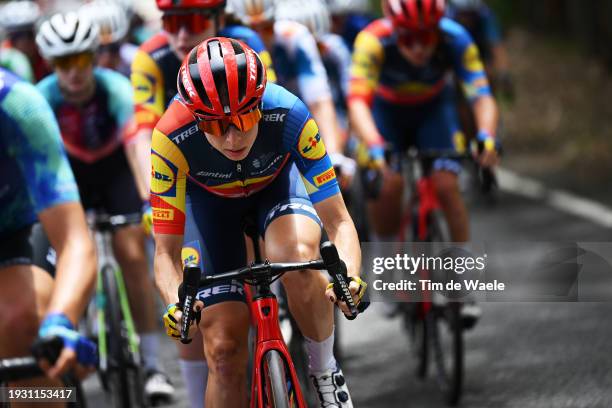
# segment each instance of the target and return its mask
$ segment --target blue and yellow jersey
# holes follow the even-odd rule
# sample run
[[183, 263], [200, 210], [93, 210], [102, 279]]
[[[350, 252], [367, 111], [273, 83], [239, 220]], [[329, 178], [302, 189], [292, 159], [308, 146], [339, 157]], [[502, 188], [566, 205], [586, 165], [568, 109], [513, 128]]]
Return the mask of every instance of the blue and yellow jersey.
[[352, 59], [351, 76], [348, 99], [359, 98], [371, 103], [375, 96], [394, 104], [416, 105], [428, 102], [440, 95], [449, 84], [447, 74], [452, 71], [461, 82], [467, 97], [471, 100], [483, 95], [490, 95], [491, 91], [477, 47], [467, 31], [457, 23], [444, 17], [440, 22], [441, 41], [430, 62], [424, 67], [415, 66], [402, 56], [397, 45], [397, 35], [388, 19], [380, 19], [373, 22], [357, 36]]
[[60, 128], [63, 141], [69, 155], [86, 163], [92, 163], [110, 154], [122, 145], [124, 135], [133, 115], [132, 90], [129, 80], [122, 75], [114, 71], [95, 67], [94, 74], [96, 85], [94, 95], [91, 100], [83, 106], [76, 106], [67, 102], [62, 95], [56, 74], [52, 74], [39, 83], [37, 87], [50, 104], [57, 118]]
[[151, 162], [151, 188], [154, 226], [156, 233], [183, 235], [185, 220], [185, 201], [189, 184], [193, 187], [199, 187], [219, 196], [237, 199], [247, 197], [263, 189], [270, 184], [289, 163], [295, 163], [302, 176], [302, 180], [295, 180], [304, 184], [313, 204], [339, 193], [336, 176], [315, 122], [303, 102], [285, 89], [275, 84], [268, 84], [263, 99], [263, 116], [258, 125], [258, 135], [247, 157], [239, 162], [230, 160], [212, 146], [200, 130], [193, 116], [177, 97], [153, 131]]
[[[172, 50], [168, 41], [168, 35], [164, 32], [160, 32], [141, 45], [134, 58], [131, 69], [131, 81], [134, 92], [135, 132], [143, 129], [152, 130], [172, 101], [177, 92], [176, 84], [181, 62]], [[272, 66], [272, 60], [259, 36], [252, 30], [246, 27], [238, 26], [229, 26], [222, 30], [218, 35], [243, 41], [258, 53], [267, 70], [268, 81], [276, 82], [276, 75]]]
[[4, 236], [35, 222], [39, 212], [62, 203], [79, 201], [78, 189], [61, 141], [59, 129], [49, 104], [33, 85], [26, 83], [7, 71], [0, 68], [0, 236]]

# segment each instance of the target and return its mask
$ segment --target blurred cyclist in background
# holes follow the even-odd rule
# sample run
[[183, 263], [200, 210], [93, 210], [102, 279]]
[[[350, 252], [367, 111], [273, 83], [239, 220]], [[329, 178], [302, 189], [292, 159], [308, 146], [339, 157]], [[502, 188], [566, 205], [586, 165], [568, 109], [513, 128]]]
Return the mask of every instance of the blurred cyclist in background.
[[[274, 80], [274, 72], [271, 66], [271, 58], [258, 35], [250, 28], [238, 26], [226, 26], [224, 20], [225, 0], [157, 0], [157, 6], [162, 13], [162, 23], [163, 31], [157, 34], [140, 46], [132, 65], [131, 79], [134, 92], [135, 121], [136, 127], [134, 140], [129, 146], [128, 154], [133, 165], [139, 169], [139, 188], [142, 198], [148, 202], [151, 171], [150, 154], [153, 129], [177, 93], [177, 78], [182, 61], [191, 49], [206, 39], [218, 35], [240, 39], [254, 49], [268, 68], [268, 78]], [[202, 341], [196, 341], [189, 345], [178, 344], [181, 371], [186, 385], [192, 407], [202, 407], [203, 403], [208, 372], [201, 347], [196, 346]], [[152, 224], [152, 214], [150, 209], [144, 223]], [[190, 137], [191, 132], [181, 134], [182, 139]]]
[[260, 34], [267, 48], [271, 51], [278, 79], [278, 83], [296, 95], [305, 102], [317, 123], [334, 167], [340, 170], [340, 183], [343, 188], [349, 184], [354, 170], [354, 162], [342, 154], [346, 141], [340, 128], [328, 77], [315, 39], [308, 29], [296, 21], [282, 20], [274, 14], [281, 9], [277, 9], [277, 3], [285, 9], [285, 5], [302, 8], [307, 6], [308, 2], [294, 3], [277, 2], [277, 0], [231, 0], [232, 7], [236, 15], [246, 25], [252, 28]]
[[36, 45], [35, 38], [36, 25], [41, 16], [41, 11], [38, 5], [34, 1], [20, 0], [6, 3], [0, 10], [0, 26], [6, 34], [7, 38], [2, 44], [2, 48], [13, 48], [21, 52], [28, 58], [31, 69], [34, 75], [34, 83], [39, 81], [51, 72], [50, 68], [40, 54]]
[[[0, 67], [0, 358], [19, 357], [30, 354], [30, 347], [36, 337], [60, 336], [65, 344], [56, 365], [42, 364], [49, 378], [40, 378], [8, 384], [12, 386], [58, 387], [64, 385], [57, 379], [76, 363], [91, 369], [97, 361], [95, 344], [79, 334], [75, 327], [93, 292], [96, 275], [96, 257], [94, 245], [88, 231], [76, 184], [61, 141], [59, 129], [50, 106], [34, 86], [19, 79]], [[54, 259], [48, 261], [48, 238], [54, 249]]]
[[28, 58], [21, 52], [13, 48], [4, 48], [0, 47], [0, 67], [4, 68], [26, 81], [32, 83], [34, 80], [34, 74]]
[[277, 20], [289, 20], [298, 22], [308, 28], [315, 40], [324, 66], [327, 74], [336, 110], [346, 131], [346, 97], [348, 93], [348, 86], [350, 75], [351, 53], [340, 36], [331, 32], [331, 18], [326, 3], [321, 0], [314, 0], [306, 2], [298, 0], [286, 0], [279, 3], [275, 14]]
[[130, 75], [131, 65], [138, 47], [125, 41], [130, 27], [129, 14], [120, 3], [114, 0], [95, 0], [82, 6], [79, 12], [87, 15], [98, 25], [100, 33], [100, 44], [97, 51], [96, 60], [96, 65], [100, 67], [114, 70], [121, 73], [129, 78]]
[[[389, 145], [393, 152], [401, 154], [411, 145], [419, 149], [447, 152], [465, 150], [465, 141], [459, 125], [451, 74], [461, 82], [467, 98], [471, 102], [478, 130], [478, 139], [486, 147], [478, 159], [483, 168], [497, 165], [496, 138], [498, 112], [477, 48], [467, 31], [454, 21], [444, 17], [446, 3], [442, 0], [383, 0], [384, 18], [375, 21], [357, 36], [353, 58], [349, 96], [349, 112], [352, 126], [359, 137], [368, 147], [373, 165], [382, 169], [384, 184], [379, 198], [369, 203], [370, 220], [375, 241], [391, 242], [396, 240], [402, 212], [403, 181], [400, 170], [389, 166], [385, 157], [385, 148]], [[466, 242], [469, 238], [468, 213], [459, 190], [458, 181], [461, 165], [454, 160], [438, 159], [433, 162], [432, 181], [448, 223], [453, 242]], [[467, 326], [474, 323], [481, 311], [471, 304], [462, 309]]]
[[481, 0], [450, 0], [447, 15], [457, 21], [467, 29], [478, 47], [494, 92], [499, 92], [503, 97], [511, 100], [514, 94], [514, 88], [512, 78], [509, 71], [509, 60], [506, 48], [503, 42], [501, 30], [494, 12]]
[[[55, 73], [39, 83], [38, 87], [50, 104], [57, 117], [63, 139], [85, 209], [100, 209], [111, 215], [139, 213], [143, 204], [140, 198], [124, 151], [123, 136], [127, 125], [133, 114], [131, 86], [129, 80], [117, 72], [94, 67], [95, 52], [99, 41], [98, 27], [83, 13], [68, 12], [64, 14], [55, 14], [41, 25], [36, 40], [44, 56], [54, 68]], [[174, 390], [159, 365], [159, 350], [154, 298], [156, 291], [150, 278], [144, 243], [145, 236], [140, 225], [119, 228], [113, 235], [114, 254], [124, 275], [132, 312], [141, 341], [141, 347], [146, 374], [145, 383], [145, 394], [151, 398], [170, 398]]]
[[329, 11], [332, 17], [332, 31], [342, 37], [351, 51], [353, 50], [354, 42], [358, 33], [364, 29], [374, 18], [371, 13], [370, 5], [368, 0], [327, 0]]

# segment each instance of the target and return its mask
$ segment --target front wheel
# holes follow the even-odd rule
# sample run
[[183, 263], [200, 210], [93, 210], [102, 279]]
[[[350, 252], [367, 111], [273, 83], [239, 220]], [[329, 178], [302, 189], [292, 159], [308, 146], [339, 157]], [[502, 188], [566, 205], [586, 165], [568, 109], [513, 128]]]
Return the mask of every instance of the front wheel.
[[108, 356], [109, 362], [107, 371], [102, 374], [108, 387], [112, 407], [121, 408], [142, 407], [146, 405], [142, 391], [142, 377], [140, 367], [131, 360], [130, 356], [128, 340], [124, 326], [124, 321], [119, 291], [114, 268], [107, 264], [101, 271], [105, 301], [104, 308], [106, 327], [106, 343], [108, 347]]
[[271, 351], [267, 352], [264, 358], [264, 377], [265, 385], [264, 389], [267, 402], [266, 407], [275, 408], [289, 408], [293, 406], [289, 401], [289, 392], [286, 379], [287, 378], [285, 366], [283, 358], [280, 353], [272, 349]]
[[461, 398], [464, 373], [464, 352], [463, 331], [461, 315], [461, 302], [450, 302], [443, 306], [435, 306], [428, 316], [431, 322], [431, 336], [432, 346], [438, 382], [448, 404], [453, 406], [457, 404]]

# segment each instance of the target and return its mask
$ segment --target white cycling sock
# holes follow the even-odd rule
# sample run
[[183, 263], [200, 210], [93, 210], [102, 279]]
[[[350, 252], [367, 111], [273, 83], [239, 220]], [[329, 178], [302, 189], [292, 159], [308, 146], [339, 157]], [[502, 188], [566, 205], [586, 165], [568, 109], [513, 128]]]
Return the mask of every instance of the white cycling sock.
[[204, 398], [206, 389], [208, 374], [208, 367], [205, 360], [188, 360], [180, 359], [179, 364], [181, 369], [183, 380], [185, 384], [191, 408], [200, 408], [204, 407]]
[[329, 337], [321, 342], [318, 342], [304, 336], [306, 351], [309, 357], [309, 372], [312, 374], [326, 371], [330, 369], [335, 370], [337, 363], [333, 354], [334, 336], [334, 329]]
[[140, 338], [140, 345], [141, 353], [143, 360], [145, 370], [150, 370], [159, 371], [159, 363], [158, 359], [159, 351], [159, 341], [158, 337], [156, 333], [145, 333], [143, 334], [139, 334]]

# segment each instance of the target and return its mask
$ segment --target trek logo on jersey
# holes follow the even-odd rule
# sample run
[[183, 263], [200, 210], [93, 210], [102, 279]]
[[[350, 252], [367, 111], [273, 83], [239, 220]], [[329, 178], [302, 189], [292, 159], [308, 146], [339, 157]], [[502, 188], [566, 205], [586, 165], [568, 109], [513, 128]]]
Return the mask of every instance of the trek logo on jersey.
[[230, 284], [222, 284], [207, 288], [197, 293], [197, 298], [203, 301], [207, 298], [216, 295], [232, 293], [237, 293], [244, 296], [244, 289], [242, 285], [236, 280], [232, 280]]
[[302, 203], [294, 202], [290, 202], [292, 203], [277, 204], [268, 214], [266, 218], [266, 225], [274, 219], [282, 215], [287, 214], [313, 214], [318, 220], [318, 216], [315, 209], [311, 206]]
[[336, 178], [336, 175], [333, 167], [326, 171], [314, 177], [314, 182], [317, 187], [319, 187], [324, 184]]
[[263, 116], [263, 120], [267, 122], [284, 122], [284, 120], [286, 115], [284, 112], [283, 114], [279, 113], [274, 113], [272, 114], [266, 114]]
[[197, 124], [195, 124], [186, 130], [180, 133], [179, 135], [172, 137], [172, 139], [177, 145], [181, 143], [194, 134], [198, 132], [199, 128]]
[[170, 221], [174, 220], [174, 210], [172, 209], [161, 209], [153, 208], [152, 211], [152, 215], [154, 220], [166, 221]]
[[171, 191], [175, 185], [176, 179], [176, 172], [166, 161], [156, 154], [151, 154], [151, 192], [158, 195], [162, 195]]
[[198, 249], [194, 247], [190, 246], [184, 246], [182, 249], [181, 254], [181, 258], [183, 261], [183, 266], [185, 266], [191, 263], [199, 265], [200, 263], [200, 253]]
[[310, 160], [318, 160], [325, 156], [326, 152], [318, 127], [314, 119], [309, 119], [309, 120], [304, 127], [300, 135], [298, 143], [298, 148], [301, 156]]

